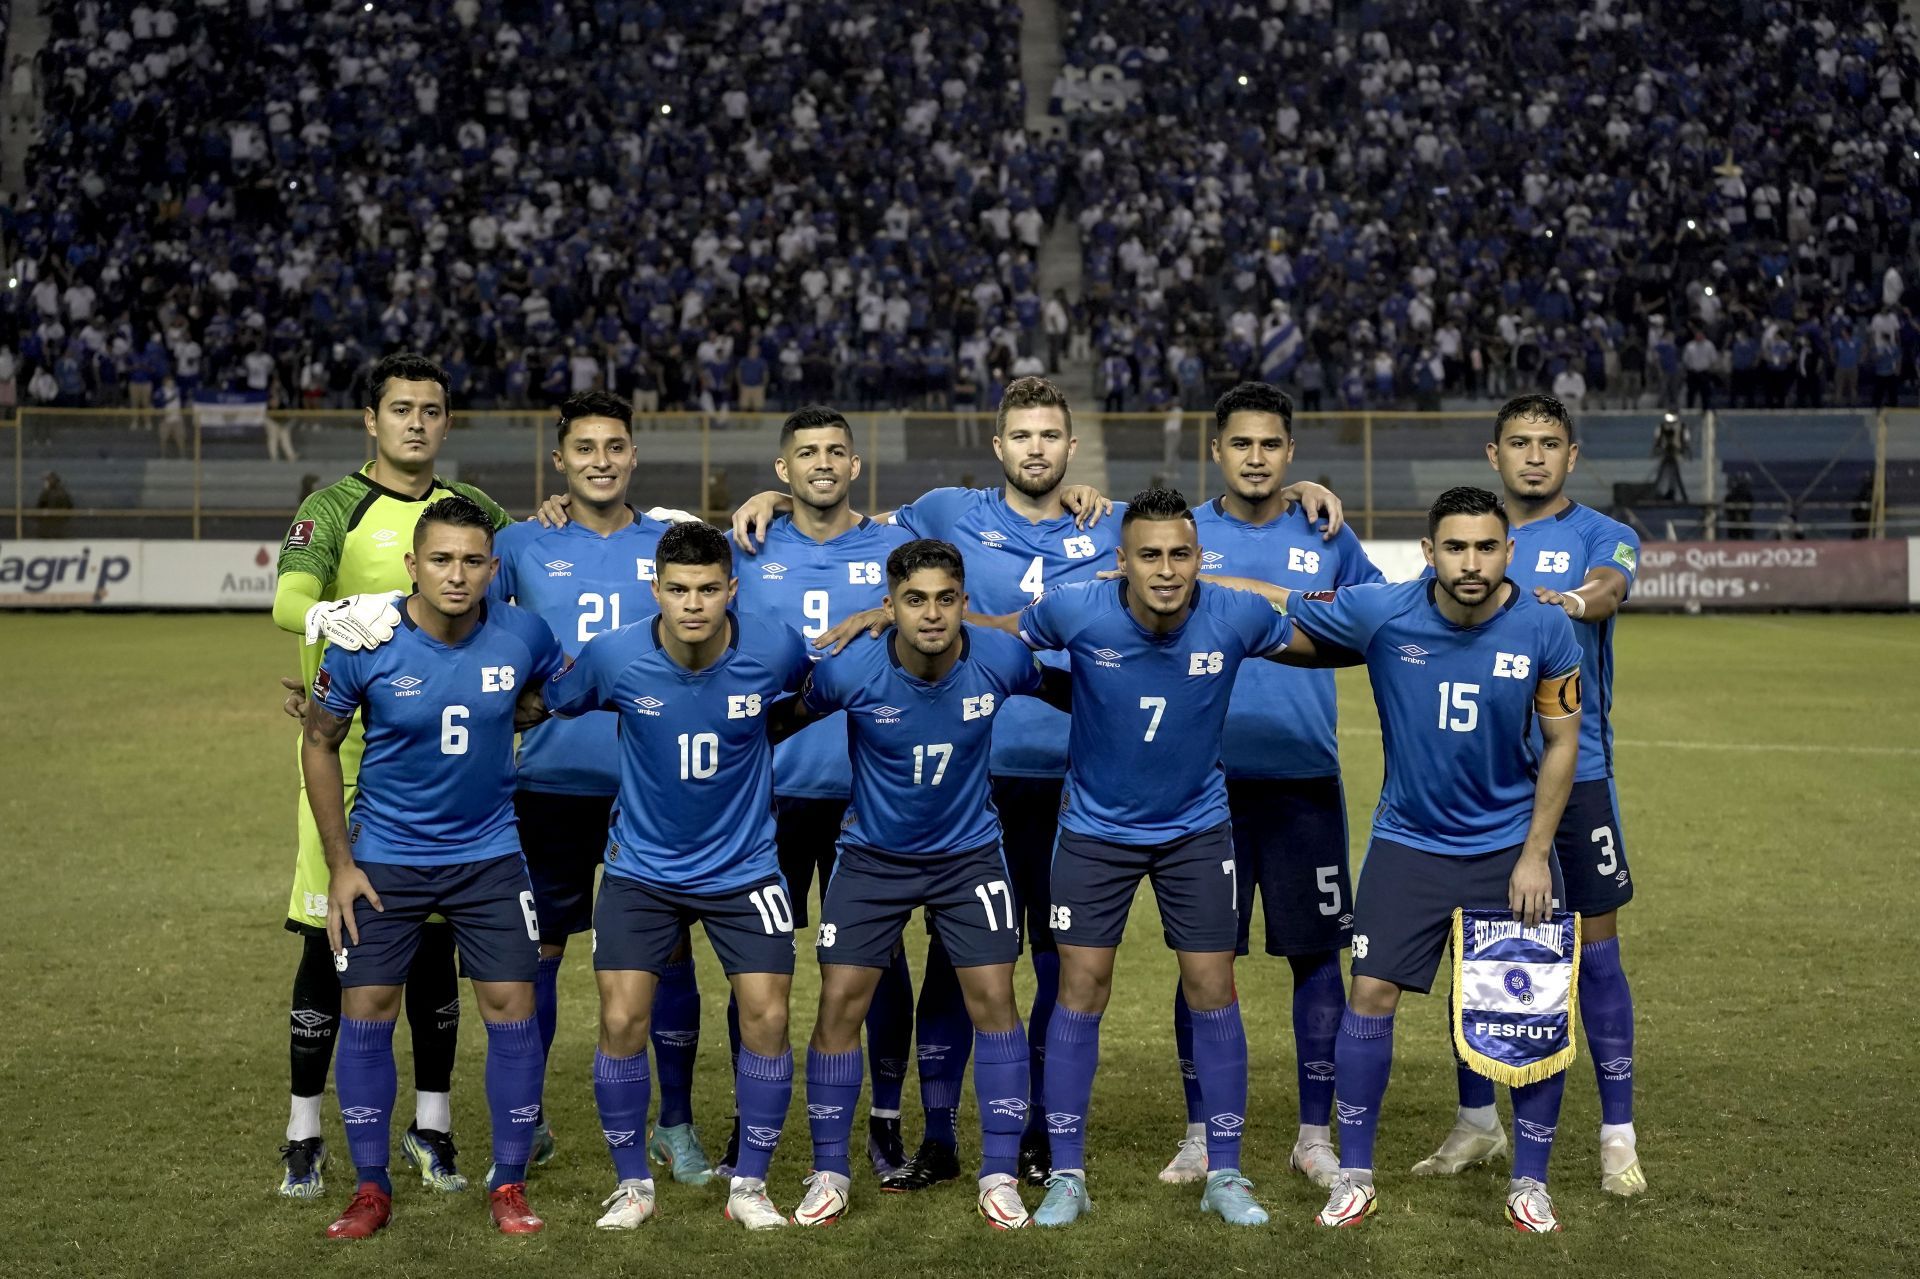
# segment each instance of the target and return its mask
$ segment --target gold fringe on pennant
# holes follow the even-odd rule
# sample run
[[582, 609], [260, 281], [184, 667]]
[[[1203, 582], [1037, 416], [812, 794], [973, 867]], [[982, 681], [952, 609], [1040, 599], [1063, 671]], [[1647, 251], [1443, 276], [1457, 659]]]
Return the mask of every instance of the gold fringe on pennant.
[[1572, 970], [1570, 977], [1568, 1011], [1568, 1038], [1566, 1046], [1550, 1056], [1525, 1066], [1514, 1066], [1486, 1056], [1470, 1046], [1464, 1032], [1465, 1009], [1462, 994], [1464, 937], [1463, 910], [1456, 907], [1452, 915], [1452, 978], [1454, 985], [1452, 1026], [1455, 1049], [1461, 1061], [1474, 1072], [1497, 1083], [1517, 1087], [1542, 1081], [1564, 1071], [1577, 1056], [1578, 1030], [1578, 978], [1581, 953], [1581, 915], [1574, 912]]

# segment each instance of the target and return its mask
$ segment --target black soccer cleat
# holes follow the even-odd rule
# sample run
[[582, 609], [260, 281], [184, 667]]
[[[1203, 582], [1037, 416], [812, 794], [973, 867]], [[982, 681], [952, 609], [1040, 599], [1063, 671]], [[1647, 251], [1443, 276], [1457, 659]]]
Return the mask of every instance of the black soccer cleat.
[[884, 1192], [905, 1193], [927, 1189], [940, 1183], [958, 1178], [960, 1171], [955, 1148], [951, 1145], [927, 1139], [899, 1171], [881, 1181], [881, 1188]]
[[869, 1117], [868, 1155], [875, 1174], [883, 1183], [903, 1170], [908, 1162], [903, 1143], [899, 1117]]
[[739, 1157], [741, 1125], [737, 1114], [733, 1119], [732, 1128], [721, 1160], [713, 1169], [714, 1175], [724, 1181], [729, 1180], [735, 1175]]
[[1045, 1134], [1023, 1140], [1018, 1157], [1019, 1177], [1029, 1185], [1044, 1186], [1052, 1171], [1050, 1143]]

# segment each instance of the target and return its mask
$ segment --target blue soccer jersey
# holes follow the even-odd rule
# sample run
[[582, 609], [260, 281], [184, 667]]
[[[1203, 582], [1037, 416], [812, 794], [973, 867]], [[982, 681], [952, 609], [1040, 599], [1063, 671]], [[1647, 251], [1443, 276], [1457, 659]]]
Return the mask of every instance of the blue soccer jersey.
[[1010, 698], [1038, 690], [1042, 671], [1033, 652], [1011, 634], [966, 625], [960, 636], [961, 657], [943, 679], [931, 684], [911, 676], [901, 667], [892, 630], [873, 640], [863, 635], [840, 654], [816, 663], [806, 695], [808, 708], [819, 712], [846, 711], [851, 742], [852, 803], [843, 826], [844, 840], [890, 853], [927, 854], [972, 850], [997, 842], [1000, 828], [989, 790], [989, 753], [994, 721], [1004, 713]]
[[[537, 613], [547, 622], [569, 657], [577, 654], [591, 636], [648, 618], [659, 611], [651, 589], [655, 576], [654, 554], [660, 536], [671, 525], [636, 514], [633, 524], [605, 537], [576, 522], [550, 530], [533, 521], [512, 525], [496, 534], [495, 550], [501, 564], [489, 594]], [[554, 719], [521, 736], [518, 788], [549, 793], [592, 796], [612, 796], [618, 788], [617, 717], [610, 713], [590, 713], [575, 719]]]
[[582, 649], [573, 666], [547, 685], [546, 703], [556, 714], [571, 715], [602, 709], [617, 712], [620, 771], [618, 796], [605, 870], [661, 889], [700, 894], [722, 893], [754, 885], [777, 873], [772, 802], [772, 749], [766, 734], [765, 711], [780, 694], [798, 689], [810, 665], [807, 647], [798, 632], [770, 618], [730, 614], [731, 640], [724, 657], [702, 671], [689, 671], [674, 661], [660, 645], [658, 617], [593, 637]]
[[461, 864], [520, 851], [512, 794], [515, 784], [513, 715], [518, 692], [553, 675], [565, 662], [560, 646], [539, 616], [490, 601], [479, 624], [459, 645], [444, 645], [417, 628], [401, 599], [401, 624], [390, 641], [368, 651], [329, 647], [313, 685], [314, 701], [341, 719], [362, 711], [366, 743], [348, 832], [355, 860], [421, 866]]
[[1223, 730], [1237, 670], [1243, 660], [1280, 652], [1293, 634], [1287, 617], [1258, 595], [1197, 584], [1192, 611], [1179, 629], [1163, 636], [1145, 630], [1126, 607], [1124, 581], [1105, 581], [1059, 587], [1024, 609], [1018, 622], [1022, 637], [1032, 647], [1066, 651], [1072, 658], [1073, 706], [1069, 747], [1068, 795], [1060, 820], [1062, 828], [1122, 845], [1164, 844], [1228, 821], [1227, 793], [1220, 755]]
[[[1222, 756], [1227, 777], [1302, 778], [1338, 775], [1336, 684], [1333, 672], [1256, 661], [1244, 663], [1237, 676], [1225, 728]], [[1326, 541], [1297, 504], [1269, 524], [1253, 525], [1229, 515], [1218, 498], [1194, 511], [1204, 572], [1258, 579], [1302, 592], [1385, 581], [1349, 527], [1343, 527], [1332, 541]]]
[[1476, 855], [1522, 844], [1531, 819], [1539, 753], [1534, 740], [1534, 696], [1541, 681], [1559, 679], [1578, 670], [1582, 654], [1564, 610], [1539, 604], [1516, 586], [1502, 608], [1476, 627], [1462, 628], [1445, 619], [1434, 602], [1438, 582], [1422, 579], [1406, 583], [1351, 587], [1323, 596], [1296, 596], [1289, 602], [1292, 619], [1304, 632], [1362, 654], [1366, 659], [1384, 739], [1385, 779], [1373, 826], [1373, 835], [1437, 854]]
[[[793, 628], [810, 642], [853, 614], [883, 605], [886, 593], [885, 562], [893, 549], [912, 539], [904, 530], [863, 518], [852, 529], [821, 543], [796, 529], [789, 516], [776, 517], [756, 558], [736, 558], [739, 611], [776, 619]], [[844, 799], [850, 795], [846, 717], [836, 715], [812, 725], [780, 744], [775, 753], [774, 792], [782, 797]]]
[[[973, 612], [995, 616], [1015, 613], [1057, 586], [1096, 580], [1098, 572], [1114, 567], [1124, 503], [1089, 529], [1076, 528], [1073, 516], [1033, 523], [1007, 505], [1003, 489], [940, 488], [893, 512], [894, 523], [917, 537], [945, 539], [961, 549], [967, 572], [966, 583]], [[1061, 777], [1067, 772], [1068, 715], [1036, 699], [1022, 699], [995, 717], [991, 769], [995, 776]], [[1049, 665], [1065, 667], [1065, 654], [1045, 653], [1041, 659]]]
[[[1515, 551], [1507, 576], [1530, 594], [1537, 585], [1564, 592], [1579, 588], [1593, 568], [1611, 568], [1626, 577], [1629, 593], [1636, 577], [1640, 548], [1639, 538], [1631, 528], [1577, 502], [1552, 517], [1512, 529]], [[1612, 776], [1613, 724], [1611, 720], [1614, 616], [1597, 623], [1576, 621], [1573, 630], [1582, 650], [1583, 705], [1577, 781], [1595, 780]]]

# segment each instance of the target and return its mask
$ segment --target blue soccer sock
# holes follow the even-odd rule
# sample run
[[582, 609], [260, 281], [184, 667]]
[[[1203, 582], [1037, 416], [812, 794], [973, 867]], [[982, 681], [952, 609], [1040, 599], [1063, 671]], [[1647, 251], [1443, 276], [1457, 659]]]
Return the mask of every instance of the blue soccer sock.
[[954, 968], [943, 945], [935, 938], [930, 945], [917, 1007], [916, 1032], [921, 1101], [925, 1114], [925, 1139], [957, 1146], [955, 1118], [974, 1036], [974, 1030]]
[[1204, 1123], [1207, 1115], [1203, 1107], [1194, 1054], [1194, 1029], [1192, 1015], [1185, 998], [1183, 984], [1176, 978], [1173, 1012], [1173, 1023], [1177, 1057], [1184, 1095], [1186, 1120], [1189, 1125]]
[[[1446, 1039], [1453, 1052], [1456, 1068], [1456, 1081], [1458, 1104], [1461, 1111], [1477, 1111], [1490, 1112], [1496, 1101], [1493, 1081], [1471, 1070], [1461, 1061], [1454, 1043], [1454, 1024], [1458, 1014], [1460, 991], [1454, 988], [1450, 993], [1447, 1005]], [[1487, 1126], [1497, 1127], [1497, 1117], [1492, 1117]]]
[[1511, 1089], [1514, 1119], [1513, 1179], [1531, 1178], [1545, 1185], [1555, 1130], [1561, 1107], [1566, 1077], [1564, 1069], [1545, 1080]]
[[1026, 1138], [1036, 1141], [1046, 1130], [1046, 1097], [1045, 1084], [1047, 1043], [1050, 1023], [1057, 1001], [1059, 978], [1059, 959], [1057, 951], [1035, 951], [1030, 954], [1036, 980], [1036, 989], [1028, 1023], [1030, 1110]]
[[862, 1081], [862, 1057], [858, 1047], [835, 1055], [808, 1048], [806, 1073], [806, 1098], [815, 1170], [850, 1176], [849, 1145], [854, 1116]]
[[1297, 958], [1293, 961], [1296, 977], [1292, 1002], [1292, 1021], [1296, 1050], [1299, 1122], [1302, 1126], [1329, 1127], [1334, 1094], [1334, 1060], [1336, 1039], [1345, 1009], [1345, 998], [1338, 952], [1326, 952], [1321, 955]]
[[484, 1085], [490, 1113], [494, 1167], [488, 1189], [523, 1181], [539, 1115], [545, 1064], [536, 1018], [529, 1017], [515, 1022], [485, 1022], [488, 1043]]
[[1394, 1015], [1363, 1016], [1347, 1008], [1336, 1041], [1336, 1087], [1339, 1098], [1340, 1160], [1343, 1169], [1371, 1171], [1379, 1115], [1390, 1077], [1393, 1049]]
[[865, 1021], [867, 1045], [872, 1077], [870, 1111], [878, 1116], [899, 1117], [905, 1081], [912, 1050], [914, 1008], [912, 982], [904, 951], [899, 949], [880, 978]]
[[544, 955], [539, 958], [534, 981], [535, 1013], [543, 1060], [550, 1056], [557, 1029], [557, 978], [562, 965], [563, 955]]
[[392, 1187], [388, 1172], [391, 1118], [397, 1091], [397, 1075], [393, 1049], [394, 1021], [367, 1021], [342, 1017], [335, 1058], [335, 1082], [350, 1152], [360, 1182], [371, 1182], [390, 1195]]
[[1101, 1014], [1078, 1011], [1057, 1005], [1049, 1022], [1046, 1068], [1047, 1130], [1051, 1141], [1052, 1163], [1055, 1170], [1085, 1170], [1085, 1126], [1094, 1078], [1098, 1067]]
[[1191, 1011], [1196, 1052], [1195, 1059], [1198, 1090], [1207, 1129], [1208, 1170], [1238, 1169], [1248, 1093], [1248, 1048], [1238, 999], [1223, 1008]]
[[675, 1127], [692, 1122], [692, 1089], [700, 1026], [700, 998], [692, 959], [666, 965], [660, 975], [652, 1007], [650, 1037], [658, 1070], [661, 1098], [657, 1122], [664, 1127]]
[[1028, 1108], [1026, 1092], [1029, 1052], [1024, 1031], [1016, 1024], [1012, 1030], [1001, 1032], [974, 1031], [974, 1084], [982, 1131], [982, 1155], [978, 1178], [999, 1174], [1016, 1175], [1018, 1153]]
[[594, 1093], [602, 1128], [620, 1182], [651, 1179], [647, 1158], [647, 1116], [650, 1102], [651, 1082], [648, 1057], [645, 1050], [630, 1057], [612, 1057], [596, 1049], [593, 1071]]
[[765, 1180], [772, 1154], [778, 1142], [791, 1099], [793, 1078], [793, 1058], [790, 1049], [775, 1057], [763, 1056], [742, 1046], [736, 1076], [736, 1095], [740, 1112], [741, 1140], [735, 1176]]
[[1633, 1122], [1633, 1060], [1635, 1036], [1633, 1002], [1627, 979], [1621, 964], [1617, 937], [1583, 944], [1578, 982], [1580, 1019], [1584, 1022], [1589, 1051], [1593, 1059], [1600, 1098], [1603, 1125], [1625, 1125]]

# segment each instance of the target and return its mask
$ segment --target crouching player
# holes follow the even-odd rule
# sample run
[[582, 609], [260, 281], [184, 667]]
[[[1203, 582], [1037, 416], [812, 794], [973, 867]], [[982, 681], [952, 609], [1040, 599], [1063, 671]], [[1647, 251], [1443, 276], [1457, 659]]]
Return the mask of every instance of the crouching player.
[[[538, 960], [538, 928], [513, 805], [516, 688], [542, 683], [562, 667], [563, 653], [545, 623], [531, 613], [484, 600], [497, 563], [492, 554], [493, 515], [469, 498], [451, 495], [432, 504], [419, 517], [406, 567], [415, 584], [392, 640], [371, 650], [330, 649], [315, 679], [303, 737], [302, 761], [308, 799], [329, 867], [327, 932], [342, 990], [342, 1024], [335, 1080], [359, 1184], [347, 1210], [326, 1229], [331, 1238], [368, 1238], [390, 1220], [389, 1125], [397, 1087], [392, 1040], [407, 977], [429, 915], [443, 915], [451, 926], [487, 1030], [486, 1090], [492, 1123], [491, 1215], [500, 1230], [521, 1235], [543, 1228], [525, 1200], [525, 1172], [540, 1104], [543, 1054], [536, 1025], [533, 984]], [[347, 823], [340, 751], [357, 711], [363, 716], [366, 743], [351, 827]]]
[[799, 698], [781, 704], [771, 730], [777, 738], [836, 711], [848, 712], [853, 793], [816, 940], [823, 990], [807, 1061], [807, 1098], [814, 1152], [808, 1189], [792, 1220], [802, 1226], [830, 1225], [846, 1214], [850, 1181], [849, 1140], [861, 1083], [861, 1026], [913, 909], [923, 907], [954, 966], [973, 1028], [976, 1091], [983, 1133], [977, 1210], [994, 1228], [1019, 1229], [1030, 1220], [1018, 1193], [1017, 1160], [1028, 1108], [1028, 1047], [1015, 1002], [1012, 971], [1020, 953], [1020, 923], [987, 776], [995, 713], [1014, 695], [1044, 696], [1066, 710], [1068, 675], [1041, 666], [1023, 643], [1005, 632], [962, 625], [967, 603], [962, 555], [946, 541], [917, 540], [894, 549], [886, 561], [888, 630], [875, 639], [864, 635], [815, 666]]

